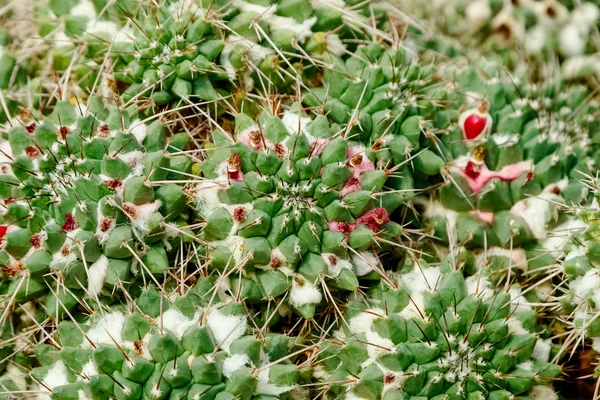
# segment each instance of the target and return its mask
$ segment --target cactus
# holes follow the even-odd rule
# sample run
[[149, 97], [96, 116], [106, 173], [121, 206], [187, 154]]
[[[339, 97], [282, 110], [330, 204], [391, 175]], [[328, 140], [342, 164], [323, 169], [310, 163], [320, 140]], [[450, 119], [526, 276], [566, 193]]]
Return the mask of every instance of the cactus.
[[30, 374], [32, 387], [37, 386], [52, 399], [86, 398], [91, 399], [197, 399], [210, 398], [231, 399], [235, 398], [248, 399], [263, 396], [289, 396], [291, 391], [301, 392], [298, 386], [310, 377], [310, 369], [296, 363], [299, 354], [303, 353], [302, 344], [283, 334], [274, 334], [251, 328], [244, 308], [241, 303], [231, 302], [223, 303], [211, 291], [215, 289], [215, 282], [205, 278], [198, 281], [197, 285], [183, 296], [165, 293], [151, 287], [143, 291], [135, 301], [96, 313], [84, 321], [62, 321], [57, 327], [48, 344], [40, 344], [34, 350], [41, 365], [31, 370]]
[[[548, 260], [535, 245], [549, 239], [548, 229], [564, 217], [564, 209], [569, 205], [580, 203], [585, 198], [586, 190], [580, 179], [596, 161], [594, 147], [589, 141], [594, 132], [594, 124], [587, 116], [576, 112], [579, 108], [593, 114], [598, 106], [584, 101], [587, 89], [576, 85], [569, 87], [566, 93], [550, 101], [561, 82], [548, 82], [541, 86], [529, 85], [498, 80], [488, 83], [484, 80], [474, 80], [475, 75], [467, 70], [463, 74], [480, 93], [470, 92], [468, 96], [474, 99], [472, 104], [458, 115], [457, 122], [441, 140], [449, 150], [448, 162], [442, 172], [444, 183], [437, 192], [427, 198], [421, 197], [416, 202], [424, 207], [423, 215], [436, 236], [452, 246], [465, 246], [470, 249], [480, 249], [489, 256], [497, 255], [506, 260], [507, 252], [523, 254], [513, 258], [515, 268], [527, 268], [527, 261], [523, 266], [523, 260], [534, 260], [530, 268], [543, 267]], [[502, 262], [498, 265], [502, 268], [507, 264]], [[457, 82], [464, 80], [459, 74]]]
[[549, 362], [550, 345], [526, 328], [532, 321], [520, 309], [518, 296], [511, 300], [514, 289], [507, 293], [495, 291], [486, 278], [476, 275], [465, 278], [462, 271], [452, 267], [452, 260], [446, 259], [440, 267], [432, 267], [422, 260], [415, 261], [412, 271], [393, 278], [394, 286], [375, 289], [367, 301], [358, 298], [348, 303], [344, 321], [337, 332], [322, 352], [324, 361], [319, 368], [329, 384], [330, 398], [393, 399], [484, 399], [535, 398], [529, 396], [540, 389], [553, 393], [547, 382], [560, 374], [561, 368]]
[[[206, 252], [211, 266], [230, 276], [232, 291], [242, 290], [239, 296], [252, 302], [284, 296], [287, 303], [305, 318], [313, 318], [317, 306], [330, 300], [332, 288], [348, 291], [355, 291], [359, 285], [358, 279], [378, 279], [380, 264], [377, 254], [393, 245], [403, 228], [389, 220], [389, 216], [397, 206], [397, 202], [388, 202], [382, 193], [391, 172], [374, 166], [373, 153], [354, 140], [335, 124], [330, 125], [323, 114], [311, 120], [296, 105], [285, 111], [281, 117], [264, 112], [256, 121], [243, 114], [236, 115], [235, 142], [224, 132], [216, 132], [214, 136], [216, 148], [202, 164], [201, 170], [205, 178], [196, 188], [198, 214], [206, 222], [201, 238], [208, 243]], [[237, 276], [240, 269], [244, 271], [240, 280]]]
[[[78, 78], [77, 85], [85, 93], [98, 87], [97, 74], [102, 72], [103, 88], [120, 94], [124, 103], [139, 105], [139, 112], [149, 116], [156, 110], [165, 108], [188, 115], [201, 111], [219, 115], [224, 112], [223, 105], [216, 102], [223, 99], [242, 108], [253, 108], [254, 99], [247, 96], [251, 93], [284, 93], [294, 90], [298, 81], [304, 87], [312, 86], [311, 80], [318, 81], [319, 59], [328, 51], [343, 55], [347, 46], [341, 39], [366, 37], [368, 32], [377, 35], [378, 29], [387, 25], [385, 7], [377, 1], [369, 6], [354, 2], [335, 4], [318, 1], [311, 3], [292, 0], [280, 2], [264, 1], [260, 3], [240, 1], [230, 4], [221, 0], [214, 2], [203, 1], [187, 2], [168, 0], [159, 5], [128, 1], [109, 2], [103, 1], [74, 0], [68, 3], [51, 1], [37, 10], [41, 36], [50, 41], [62, 38], [62, 45], [54, 49], [55, 70], [64, 71], [71, 68]], [[363, 27], [367, 20], [370, 25], [375, 19], [377, 23], [368, 30]]]
[[160, 120], [149, 123], [130, 119], [127, 112], [114, 107], [109, 110], [99, 101], [92, 100], [87, 106], [58, 101], [52, 114], [44, 117], [23, 111], [7, 134], [7, 140], [1, 144], [3, 158], [1, 200], [4, 206], [0, 227], [2, 283], [13, 307], [47, 294], [46, 311], [48, 316], [64, 317], [63, 304], [73, 308], [84, 295], [96, 298], [105, 291], [120, 290], [139, 278], [161, 277], [172, 264], [179, 248], [194, 240], [192, 230], [188, 228], [190, 212], [183, 184], [187, 181], [192, 165], [190, 158], [170, 153], [182, 148], [188, 140], [187, 136], [173, 135], [167, 140], [165, 129]]
[[[560, 323], [558, 329], [565, 331], [564, 337], [561, 341], [561, 352], [573, 355], [589, 344], [596, 353], [598, 348], [598, 338], [600, 334], [598, 330], [597, 311], [598, 304], [596, 300], [597, 293], [598, 235], [598, 201], [599, 191], [597, 175], [588, 175], [583, 176], [582, 181], [590, 192], [587, 201], [572, 207], [569, 216], [552, 228], [554, 235], [543, 244], [544, 248], [548, 250], [555, 260], [555, 264], [546, 268], [548, 274], [555, 277], [556, 285], [548, 285], [543, 289], [548, 302], [554, 302], [559, 305], [559, 315]], [[598, 367], [594, 371], [593, 378], [598, 378]], [[598, 354], [591, 355], [596, 358]]]

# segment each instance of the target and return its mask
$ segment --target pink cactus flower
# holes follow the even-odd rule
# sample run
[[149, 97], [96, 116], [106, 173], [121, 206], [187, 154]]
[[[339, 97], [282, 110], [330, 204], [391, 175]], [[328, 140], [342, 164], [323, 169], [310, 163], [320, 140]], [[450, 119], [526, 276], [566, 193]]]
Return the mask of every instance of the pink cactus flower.
[[503, 167], [500, 171], [490, 171], [483, 161], [479, 162], [469, 161], [465, 167], [460, 170], [462, 175], [466, 180], [471, 190], [475, 193], [479, 192], [491, 179], [498, 178], [504, 181], [511, 181], [516, 179], [529, 170], [530, 166], [530, 162], [525, 161]]
[[379, 207], [366, 212], [356, 220], [356, 225], [360, 225], [362, 224], [366, 225], [374, 232], [378, 232], [382, 225], [390, 221], [390, 217], [387, 211], [383, 208]]

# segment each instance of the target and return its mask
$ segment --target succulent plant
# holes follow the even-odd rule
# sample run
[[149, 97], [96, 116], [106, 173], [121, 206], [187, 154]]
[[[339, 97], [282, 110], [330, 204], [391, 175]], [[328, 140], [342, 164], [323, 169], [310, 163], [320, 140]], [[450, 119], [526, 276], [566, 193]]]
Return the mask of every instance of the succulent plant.
[[483, 276], [475, 275], [465, 278], [464, 271], [453, 268], [449, 256], [439, 267], [431, 266], [421, 259], [413, 263], [414, 270], [393, 277], [394, 286], [375, 288], [368, 298], [357, 298], [346, 305], [346, 312], [338, 330], [322, 352], [323, 361], [317, 372], [328, 385], [329, 398], [362, 399], [537, 399], [541, 393], [555, 395], [549, 383], [561, 373], [561, 367], [549, 362], [551, 348], [547, 342], [538, 338], [531, 330], [535, 328], [535, 314], [521, 312], [518, 289], [512, 289], [508, 292], [496, 291]]
[[3, 205], [0, 229], [0, 264], [2, 268], [2, 293], [8, 298], [7, 307], [14, 307], [47, 294], [46, 312], [49, 316], [60, 317], [65, 314], [61, 305], [76, 306], [84, 294], [96, 299], [103, 291], [123, 288], [137, 278], [150, 279], [154, 276], [162, 276], [171, 266], [179, 248], [194, 240], [188, 221], [190, 215], [184, 186], [192, 167], [192, 161], [184, 155], [170, 154], [185, 146], [187, 135], [173, 135], [167, 140], [165, 129], [159, 120], [150, 124], [137, 120], [131, 121], [126, 111], [115, 107], [107, 110], [102, 102], [93, 100], [86, 105], [57, 102], [51, 115], [43, 116], [25, 112], [13, 120], [13, 127], [6, 134], [6, 141], [2, 142], [1, 189], [0, 197]]
[[[186, 115], [192, 115], [200, 110], [221, 116], [225, 107], [216, 100], [247, 109], [252, 108], [256, 100], [248, 95], [254, 91], [265, 95], [293, 91], [298, 83], [305, 88], [318, 81], [322, 55], [330, 51], [339, 55], [356, 46], [352, 42], [346, 44], [341, 41], [361, 39], [371, 34], [380, 35], [378, 28], [389, 25], [385, 2], [373, 2], [368, 6], [356, 1], [330, 3], [321, 1], [309, 2], [295, 0], [250, 2], [200, 1], [193, 2], [166, 0], [156, 4], [145, 4], [133, 1], [103, 1], [74, 0], [65, 2], [43, 2], [37, 10], [41, 36], [47, 40], [60, 42], [53, 51], [55, 67], [59, 71], [72, 70], [78, 78], [77, 84], [85, 93], [99, 86], [117, 92], [125, 103], [139, 105], [138, 112], [150, 116], [154, 110], [167, 108]], [[103, 82], [95, 80], [100, 76]]]
[[304, 318], [313, 318], [316, 307], [330, 298], [333, 288], [354, 292], [359, 286], [358, 278], [377, 279], [381, 265], [377, 254], [394, 245], [403, 228], [388, 218], [400, 203], [395, 196], [388, 196], [382, 188], [393, 178], [390, 171], [375, 167], [373, 153], [359, 142], [351, 139], [337, 124], [330, 125], [325, 116], [308, 117], [296, 105], [279, 116], [265, 112], [255, 121], [243, 113], [236, 116], [235, 141], [225, 132], [214, 132], [215, 147], [200, 167], [204, 178], [195, 189], [199, 217], [206, 221], [200, 237], [207, 242], [206, 254], [212, 267], [231, 277], [232, 291], [241, 290], [240, 296], [250, 302], [259, 302], [281, 296]]
[[[551, 254], [556, 262], [546, 267], [546, 273], [555, 277], [551, 285], [547, 285], [544, 289], [549, 303], [555, 303], [560, 305], [558, 315], [564, 335], [561, 341], [561, 352], [573, 354], [589, 345], [597, 353], [600, 334], [597, 317], [598, 311], [598, 253], [599, 249], [598, 240], [598, 224], [599, 208], [598, 203], [599, 189], [597, 176], [588, 175], [581, 179], [590, 192], [588, 201], [570, 208], [570, 215], [552, 228], [554, 235], [542, 245]], [[597, 378], [597, 366], [593, 377]], [[591, 356], [597, 357], [596, 353]]]
[[[515, 83], [496, 79], [488, 82], [484, 80], [474, 85], [478, 92], [469, 92], [466, 102], [473, 98], [473, 104], [461, 112], [441, 140], [449, 148], [448, 161], [442, 173], [445, 182], [438, 191], [426, 199], [422, 198], [417, 201], [425, 207], [423, 214], [438, 237], [454, 246], [463, 245], [469, 248], [490, 249], [496, 247], [508, 249], [523, 247], [528, 251], [527, 259], [536, 258], [536, 244], [549, 238], [548, 229], [563, 218], [562, 210], [569, 204], [576, 204], [585, 199], [586, 189], [580, 180], [597, 162], [591, 137], [594, 133], [594, 124], [585, 112], [594, 113], [598, 105], [586, 103], [587, 89], [578, 85], [570, 86], [565, 93], [554, 97], [560, 82], [547, 82], [540, 86]], [[465, 75], [473, 81], [473, 74], [466, 71]], [[541, 266], [547, 259], [538, 261]], [[580, 114], [579, 109], [587, 111]]]
[[284, 398], [290, 398], [290, 392], [301, 392], [300, 384], [310, 378], [310, 368], [303, 367], [297, 356], [303, 352], [303, 344], [288, 336], [251, 328], [243, 305], [235, 302], [221, 302], [218, 295], [212, 293], [218, 283], [205, 277], [183, 296], [150, 287], [143, 291], [137, 299], [111, 309], [99, 311], [82, 321], [64, 321], [57, 325], [54, 335], [49, 335], [48, 344], [39, 344], [34, 351], [40, 366], [30, 371], [31, 386], [52, 399], [217, 399]]
[[30, 396], [41, 399], [298, 400], [302, 399], [395, 400], [559, 400], [561, 386], [553, 383], [572, 370], [564, 353], [588, 344], [600, 351], [596, 286], [600, 105], [593, 81], [597, 6], [566, 1], [456, 1], [394, 4], [394, 0], [158, 0], [25, 0], [0, 7], [0, 368], [0, 400]]

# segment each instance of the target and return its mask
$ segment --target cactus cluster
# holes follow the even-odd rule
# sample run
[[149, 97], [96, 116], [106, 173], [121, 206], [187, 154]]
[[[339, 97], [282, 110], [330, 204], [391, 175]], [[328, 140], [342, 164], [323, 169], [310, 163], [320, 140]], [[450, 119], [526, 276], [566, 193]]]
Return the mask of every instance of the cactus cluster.
[[[589, 344], [600, 353], [598, 319], [598, 166], [600, 155], [598, 94], [580, 67], [595, 57], [596, 5], [552, 1], [452, 1], [439, 8], [439, 15], [420, 14], [415, 4], [380, 0], [156, 0], [44, 0], [15, 2], [1, 9], [0, 54], [0, 400], [23, 398], [66, 400], [120, 399], [257, 400], [343, 399], [352, 400], [558, 400], [570, 397], [563, 387], [584, 374], [570, 366], [569, 353]], [[467, 58], [450, 24], [468, 28]], [[435, 31], [449, 36], [432, 38], [427, 29], [442, 16], [452, 16]], [[531, 70], [517, 65], [521, 45], [530, 56]], [[548, 75], [559, 64], [563, 72]]]

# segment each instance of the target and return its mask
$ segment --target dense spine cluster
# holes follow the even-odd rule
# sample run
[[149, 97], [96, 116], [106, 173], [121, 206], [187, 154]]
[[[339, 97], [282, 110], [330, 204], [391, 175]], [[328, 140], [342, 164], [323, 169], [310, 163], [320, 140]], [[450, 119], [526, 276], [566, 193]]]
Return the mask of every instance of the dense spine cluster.
[[57, 326], [58, 334], [50, 345], [37, 349], [42, 365], [32, 370], [31, 375], [39, 383], [41, 391], [51, 392], [52, 399], [96, 398], [101, 399], [175, 399], [236, 398], [249, 399], [255, 396], [286, 396], [310, 377], [307, 369], [293, 364], [304, 346], [283, 334], [272, 334], [261, 330], [257, 332], [249, 326], [243, 305], [235, 302], [224, 303], [211, 293], [215, 282], [201, 279], [195, 287], [183, 296], [162, 293], [155, 288], [149, 288], [125, 308], [120, 307], [92, 317], [84, 323], [62, 322]]
[[[359, 286], [358, 278], [377, 279], [382, 270], [377, 254], [395, 244], [403, 228], [388, 217], [398, 205], [385, 201], [381, 194], [391, 172], [374, 166], [373, 154], [359, 142], [353, 140], [336, 124], [330, 126], [324, 114], [311, 119], [300, 110], [285, 110], [282, 116], [263, 114], [256, 122], [242, 113], [236, 117], [236, 143], [224, 132], [218, 133], [214, 141], [219, 150], [212, 151], [201, 167], [205, 179], [196, 187], [198, 214], [207, 221], [201, 238], [208, 242], [207, 251], [211, 266], [232, 275], [232, 290], [241, 290], [241, 296], [252, 303], [285, 295], [288, 303], [304, 318], [313, 318], [316, 307], [325, 301], [330, 302], [333, 288], [354, 292]], [[235, 277], [239, 268], [244, 270], [240, 281]]]

